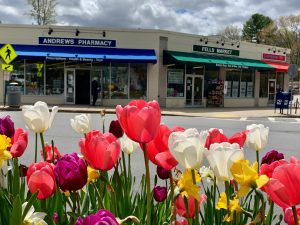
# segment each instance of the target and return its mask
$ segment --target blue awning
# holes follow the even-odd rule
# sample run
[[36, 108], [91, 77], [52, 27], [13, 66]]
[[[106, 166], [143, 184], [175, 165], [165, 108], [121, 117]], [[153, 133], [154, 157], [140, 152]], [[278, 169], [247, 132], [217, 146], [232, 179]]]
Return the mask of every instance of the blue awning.
[[56, 46], [28, 45], [24, 45], [12, 44], [13, 47], [17, 54], [19, 59], [25, 59], [58, 60], [86, 61], [93, 61], [114, 62], [137, 63], [157, 63], [157, 58], [154, 49], [134, 49], [114, 48], [84, 47]]

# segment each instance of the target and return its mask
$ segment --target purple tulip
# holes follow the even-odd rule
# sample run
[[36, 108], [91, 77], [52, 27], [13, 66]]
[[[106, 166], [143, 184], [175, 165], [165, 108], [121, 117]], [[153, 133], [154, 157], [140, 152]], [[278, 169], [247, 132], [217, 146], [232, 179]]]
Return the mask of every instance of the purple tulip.
[[66, 154], [63, 156], [58, 160], [57, 161], [55, 165], [54, 171], [58, 186], [64, 191], [75, 191], [81, 189], [87, 182], [87, 167], [84, 160], [78, 157], [77, 153], [73, 153], [69, 154]]
[[0, 118], [0, 134], [5, 135], [10, 138], [12, 138], [14, 135], [15, 131], [14, 127], [14, 123], [11, 119], [9, 115], [5, 116], [7, 117]]
[[157, 186], [155, 187], [154, 187], [153, 191], [153, 195], [154, 199], [158, 202], [160, 202], [164, 201], [167, 197], [167, 188], [165, 187]]
[[103, 209], [100, 209], [96, 214], [90, 215], [84, 218], [78, 218], [75, 225], [95, 225], [93, 224], [102, 225], [119, 225], [119, 224], [113, 214], [107, 210]]
[[283, 159], [284, 159], [284, 155], [283, 153], [279, 153], [279, 152], [275, 150], [270, 150], [272, 151], [267, 152], [265, 156], [262, 158], [261, 163], [262, 164], [271, 164], [272, 162], [277, 161]]
[[116, 138], [119, 138], [123, 136], [124, 132], [120, 125], [119, 121], [118, 120], [115, 120], [111, 121], [109, 128], [109, 132], [113, 134]]
[[170, 176], [170, 170], [167, 170], [162, 167], [158, 166], [157, 165], [157, 169], [156, 171], [159, 178], [164, 180], [169, 178]]
[[54, 212], [53, 216], [53, 220], [56, 225], [58, 221], [58, 213], [56, 212]]

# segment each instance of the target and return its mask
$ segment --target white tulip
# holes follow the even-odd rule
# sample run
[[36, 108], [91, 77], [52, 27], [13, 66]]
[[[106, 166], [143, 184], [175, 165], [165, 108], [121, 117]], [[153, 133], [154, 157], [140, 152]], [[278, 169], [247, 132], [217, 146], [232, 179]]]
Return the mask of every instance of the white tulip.
[[[34, 212], [35, 210], [33, 206], [31, 206], [29, 210], [25, 216], [25, 217], [22, 224], [39, 225], [47, 225], [47, 224], [44, 220], [44, 218], [47, 214], [43, 212]], [[28, 203], [29, 202], [24, 202], [22, 205], [22, 214], [23, 214], [26, 207]]]
[[197, 169], [201, 164], [203, 159], [203, 155], [205, 142], [207, 135], [207, 131], [202, 131], [199, 133], [195, 128], [191, 128], [181, 132], [173, 132], [169, 137], [168, 142], [168, 146], [173, 157], [186, 169]]
[[244, 154], [242, 150], [240, 148], [239, 144], [235, 143], [231, 144], [227, 142], [222, 142], [224, 143], [217, 143], [211, 144], [210, 148], [209, 150], [205, 149], [205, 155], [209, 163], [210, 167], [213, 171], [215, 176], [218, 180], [219, 181], [228, 181], [233, 178], [232, 173], [231, 175], [230, 169], [233, 163], [238, 160], [244, 159]]
[[119, 139], [120, 144], [121, 148], [122, 151], [127, 154], [131, 154], [139, 147], [139, 143], [136, 142], [127, 137], [125, 133], [124, 133], [122, 137], [120, 138]]
[[251, 149], [255, 151], [259, 151], [263, 149], [266, 145], [268, 140], [269, 128], [270, 127], [265, 127], [264, 125], [260, 124], [252, 124], [250, 125], [249, 125], [245, 128], [249, 131], [247, 134], [246, 145]]
[[50, 128], [53, 121], [54, 117], [58, 110], [58, 106], [54, 106], [52, 109], [51, 115], [50, 113], [47, 104], [44, 102], [39, 101], [32, 105], [26, 105], [22, 107], [22, 111], [23, 117], [25, 121], [26, 126], [31, 130], [38, 133], [42, 133], [49, 129]]
[[76, 116], [75, 115], [74, 119], [70, 119], [70, 122], [72, 127], [77, 133], [82, 134], [89, 133], [87, 132], [91, 131], [91, 115], [89, 114], [81, 114]]

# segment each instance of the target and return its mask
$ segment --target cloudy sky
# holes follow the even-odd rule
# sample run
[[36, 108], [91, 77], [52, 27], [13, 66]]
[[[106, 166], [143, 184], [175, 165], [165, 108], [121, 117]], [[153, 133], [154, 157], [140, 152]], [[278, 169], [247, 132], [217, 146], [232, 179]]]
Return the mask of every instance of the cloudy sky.
[[[294, 14], [300, 15], [300, 0], [56, 0], [57, 4], [56, 10], [57, 14], [56, 19], [58, 25], [69, 25], [99, 27], [136, 28], [159, 29], [197, 34], [215, 34], [221, 31], [228, 25], [235, 25], [240, 27], [255, 13], [260, 13], [273, 19], [283, 16]], [[26, 14], [30, 9], [27, 0], [0, 0], [0, 19], [2, 23], [27, 24], [32, 24], [35, 22]]]

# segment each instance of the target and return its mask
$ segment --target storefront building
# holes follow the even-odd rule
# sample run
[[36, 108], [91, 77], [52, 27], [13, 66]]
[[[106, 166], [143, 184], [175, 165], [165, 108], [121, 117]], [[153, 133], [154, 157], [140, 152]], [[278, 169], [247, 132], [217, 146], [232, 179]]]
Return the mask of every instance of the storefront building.
[[22, 104], [31, 104], [38, 100], [42, 100], [50, 104], [77, 104], [90, 105], [92, 101], [91, 90], [91, 83], [95, 78], [100, 85], [97, 105], [112, 106], [119, 104], [126, 104], [132, 99], [157, 100], [162, 107], [248, 107], [273, 105], [276, 92], [280, 90], [287, 91], [289, 79], [287, 73], [289, 65], [287, 58], [289, 50], [270, 46], [260, 45], [253, 43], [225, 40], [215, 36], [210, 37], [158, 30], [130, 29], [108, 29], [77, 27], [16, 25], [8, 25], [0, 24], [0, 43], [2, 47], [10, 43], [17, 56], [11, 63], [13, 67], [12, 73], [2, 69], [0, 83], [0, 103], [4, 103], [5, 91], [5, 86], [12, 81], [17, 82], [21, 87], [22, 96], [21, 100]]

